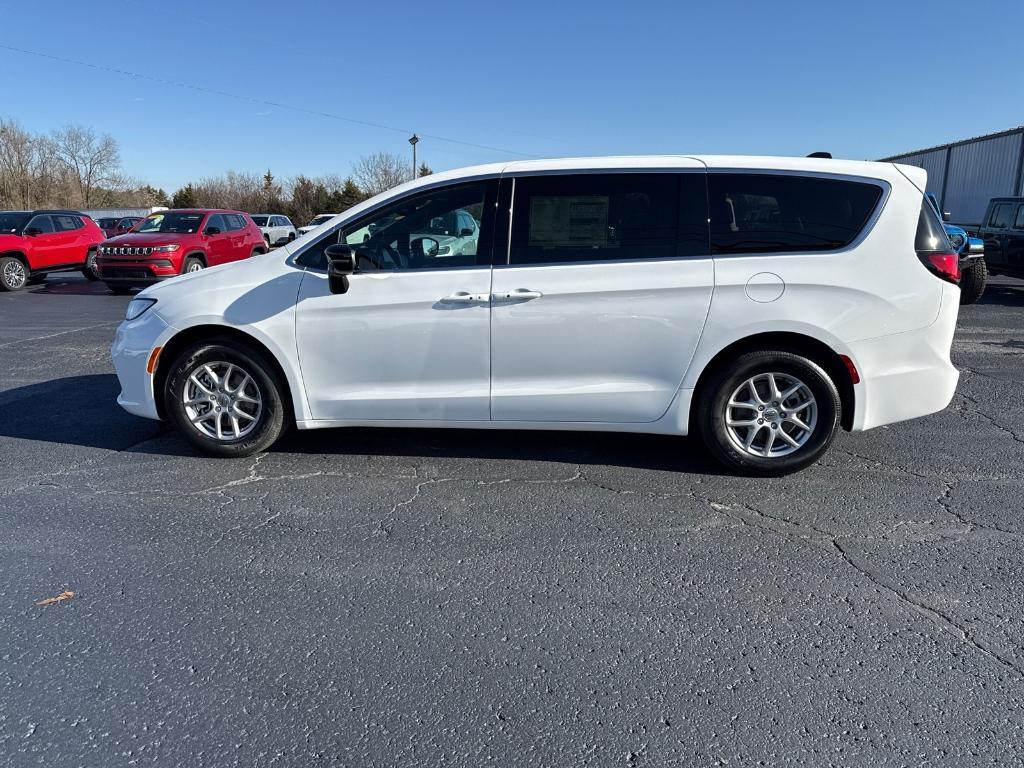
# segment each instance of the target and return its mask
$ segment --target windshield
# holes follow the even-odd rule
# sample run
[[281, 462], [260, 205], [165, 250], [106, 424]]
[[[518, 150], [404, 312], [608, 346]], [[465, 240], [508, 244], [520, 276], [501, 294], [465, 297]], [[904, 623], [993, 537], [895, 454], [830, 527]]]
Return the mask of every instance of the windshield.
[[251, 218], [256, 225], [260, 227], [267, 226], [268, 218], [269, 217], [265, 216], [253, 215]]
[[142, 219], [135, 217], [127, 217], [123, 218], [117, 222], [117, 226], [120, 227], [131, 228]]
[[139, 233], [164, 233], [191, 234], [197, 232], [204, 217], [205, 213], [184, 213], [173, 212], [169, 213], [160, 213], [149, 216], [136, 227], [135, 231]]
[[101, 218], [96, 220], [98, 225], [102, 228], [112, 228], [117, 225], [118, 219], [114, 218]]
[[0, 234], [8, 234], [16, 232], [21, 229], [31, 216], [30, 212], [0, 212]]

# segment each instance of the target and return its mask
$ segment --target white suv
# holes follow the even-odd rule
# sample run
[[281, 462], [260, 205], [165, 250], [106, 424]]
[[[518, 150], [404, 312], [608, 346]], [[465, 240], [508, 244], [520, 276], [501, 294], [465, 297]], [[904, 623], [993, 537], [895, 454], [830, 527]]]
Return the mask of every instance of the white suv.
[[[356, 206], [309, 236], [271, 255], [149, 287], [132, 301], [112, 349], [124, 408], [137, 415], [172, 421], [192, 443], [217, 456], [243, 456], [267, 449], [290, 422], [302, 429], [359, 425], [632, 431], [680, 435], [699, 431], [713, 455], [737, 472], [768, 475], [801, 469], [823, 455], [839, 428], [858, 431], [939, 411], [950, 403], [959, 375], [949, 356], [959, 304], [957, 260], [924, 193], [925, 171], [891, 164], [813, 159], [672, 156], [517, 162], [477, 167], [417, 179]], [[458, 254], [440, 252], [456, 240], [473, 242]]]
[[282, 245], [292, 241], [296, 238], [296, 230], [289, 218], [283, 215], [265, 214], [258, 213], [250, 215], [254, 222], [261, 231], [268, 246], [273, 247]]

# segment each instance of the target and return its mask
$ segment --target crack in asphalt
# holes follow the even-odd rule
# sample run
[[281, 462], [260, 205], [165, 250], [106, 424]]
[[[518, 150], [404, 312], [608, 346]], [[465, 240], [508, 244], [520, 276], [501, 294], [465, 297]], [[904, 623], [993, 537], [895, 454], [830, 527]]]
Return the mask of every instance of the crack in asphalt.
[[973, 636], [969, 628], [961, 625], [948, 614], [915, 598], [905, 589], [891, 582], [854, 555], [851, 547], [841, 541], [854, 537], [835, 535], [816, 527], [773, 515], [746, 504], [736, 504], [748, 514], [739, 513], [732, 505], [709, 501], [710, 508], [744, 524], [786, 538], [800, 540], [824, 547], [839, 555], [843, 561], [882, 591], [915, 613], [929, 620], [941, 630], [954, 635], [965, 645], [1016, 674], [1020, 679], [1024, 680], [1024, 666], [988, 646]]

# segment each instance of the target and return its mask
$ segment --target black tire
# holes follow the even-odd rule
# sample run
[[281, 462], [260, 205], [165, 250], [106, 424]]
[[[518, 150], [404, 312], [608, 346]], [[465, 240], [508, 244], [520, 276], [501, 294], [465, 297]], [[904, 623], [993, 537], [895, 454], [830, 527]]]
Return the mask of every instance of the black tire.
[[[785, 351], [756, 351], [746, 353], [713, 372], [709, 380], [702, 386], [698, 401], [697, 422], [706, 445], [717, 460], [738, 474], [758, 476], [779, 476], [800, 470], [814, 463], [828, 449], [841, 424], [841, 401], [835, 384], [821, 365], [801, 355]], [[757, 456], [748, 452], [731, 437], [726, 425], [726, 410], [730, 398], [742, 384], [756, 375], [774, 373], [792, 377], [804, 383], [813, 395], [817, 409], [817, 417], [810, 434], [800, 447], [788, 454], [779, 456]], [[768, 414], [773, 407], [770, 401], [765, 407], [765, 425], [757, 428], [763, 430], [775, 428]], [[786, 425], [795, 435], [797, 431], [792, 425]], [[751, 409], [752, 418], [761, 414]], [[763, 447], [766, 438], [760, 438]]]
[[111, 285], [107, 285], [108, 290], [115, 295], [126, 295], [130, 294], [132, 290], [132, 286], [116, 285]]
[[0, 290], [9, 291], [16, 291], [24, 289], [31, 278], [31, 272], [24, 262], [13, 256], [0, 257]]
[[969, 305], [978, 301], [983, 294], [986, 286], [988, 273], [986, 263], [982, 256], [971, 261], [961, 274], [960, 287], [961, 292], [960, 305]]
[[264, 240], [266, 244], [268, 251], [272, 248], [272, 244], [271, 243], [268, 235], [264, 235]]
[[[285, 388], [274, 368], [261, 353], [233, 339], [215, 338], [189, 347], [172, 364], [164, 390], [165, 413], [187, 440], [198, 449], [213, 456], [233, 458], [250, 456], [268, 449], [285, 430], [290, 418], [284, 398]], [[203, 433], [190, 419], [183, 402], [184, 389], [191, 375], [205, 364], [226, 363], [236, 366], [249, 375], [262, 401], [262, 406], [251, 430], [239, 438], [218, 440]]]
[[296, 236], [294, 232], [290, 232], [288, 236], [288, 241], [289, 243], [293, 241], [294, 241]]
[[256, 246], [252, 251], [250, 255], [250, 258], [269, 252], [260, 247]]
[[99, 280], [100, 278], [98, 270], [96, 266], [97, 252], [94, 248], [88, 252], [85, 267], [81, 270], [81, 274], [89, 281], [92, 282]]
[[205, 265], [202, 260], [196, 257], [190, 257], [192, 256], [186, 258], [182, 268], [182, 274], [187, 274], [195, 271], [199, 271], [205, 268]]

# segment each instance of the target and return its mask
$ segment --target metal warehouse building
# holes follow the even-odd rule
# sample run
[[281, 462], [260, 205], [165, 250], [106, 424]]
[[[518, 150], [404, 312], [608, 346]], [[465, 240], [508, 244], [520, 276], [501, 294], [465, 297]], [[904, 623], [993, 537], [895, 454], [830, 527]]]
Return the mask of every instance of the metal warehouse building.
[[882, 160], [917, 166], [925, 169], [928, 174], [927, 191], [935, 193], [943, 211], [950, 211], [952, 221], [972, 228], [980, 225], [989, 200], [993, 197], [1024, 194], [1024, 125], [1013, 129], [887, 158]]

